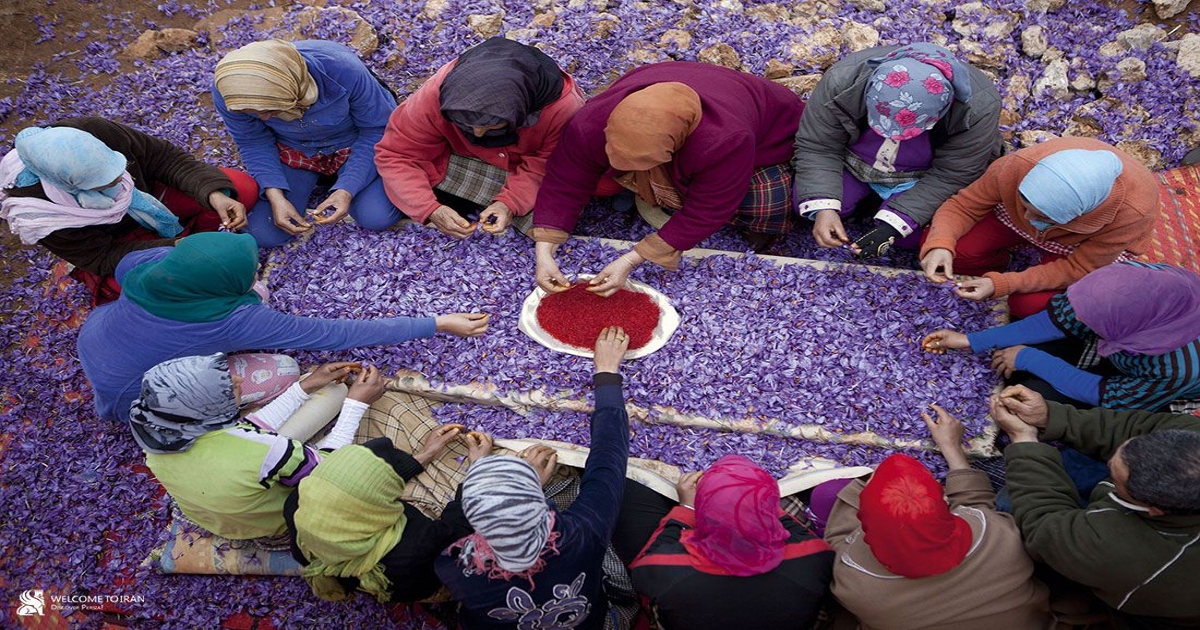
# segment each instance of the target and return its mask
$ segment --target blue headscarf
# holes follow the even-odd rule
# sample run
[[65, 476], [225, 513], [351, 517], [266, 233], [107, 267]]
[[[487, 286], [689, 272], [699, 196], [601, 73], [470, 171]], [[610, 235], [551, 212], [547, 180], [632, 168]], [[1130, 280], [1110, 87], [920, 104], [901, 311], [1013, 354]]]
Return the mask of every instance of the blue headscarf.
[[[17, 133], [14, 149], [26, 167], [15, 179], [15, 186], [28, 186], [42, 182], [69, 193], [82, 208], [105, 209], [112, 207], [121, 188], [121, 183], [113, 183], [126, 175], [127, 157], [110, 148], [90, 133], [71, 127], [28, 127]], [[133, 187], [130, 179], [132, 195], [127, 212], [141, 225], [165, 237], [174, 237], [184, 230], [176, 217], [156, 199]], [[114, 185], [100, 190], [94, 190], [108, 184]]]
[[1111, 151], [1070, 149], [1056, 152], [1041, 159], [1023, 179], [1019, 185], [1019, 192], [1032, 206], [1056, 224], [1062, 225], [1096, 208], [1108, 197], [1117, 178], [1122, 173], [1123, 165], [1119, 157]]

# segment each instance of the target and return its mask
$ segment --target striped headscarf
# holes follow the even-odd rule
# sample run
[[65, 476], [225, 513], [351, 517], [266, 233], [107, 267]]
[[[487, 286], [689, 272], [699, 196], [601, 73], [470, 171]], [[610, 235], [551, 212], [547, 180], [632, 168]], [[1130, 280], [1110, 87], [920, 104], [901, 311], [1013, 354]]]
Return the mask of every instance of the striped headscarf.
[[295, 121], [318, 99], [318, 88], [310, 73], [306, 62], [292, 43], [276, 39], [249, 44], [227, 54], [216, 66], [214, 76], [216, 87], [229, 110], [237, 112], [249, 110], [261, 112], [273, 112], [283, 121]]
[[472, 464], [462, 485], [462, 505], [465, 516], [477, 533], [463, 539], [460, 560], [464, 566], [493, 577], [505, 578], [528, 571], [537, 572], [543, 565], [541, 555], [548, 546], [552, 547], [551, 534], [553, 515], [544, 496], [540, 480], [532, 465], [518, 457], [495, 455], [482, 458]]
[[234, 425], [239, 421], [239, 408], [234, 392], [226, 353], [216, 353], [211, 355], [184, 357], [163, 362], [146, 371], [142, 383], [141, 396], [131, 405], [130, 420], [135, 441], [148, 453], [162, 454], [186, 451], [202, 435]]

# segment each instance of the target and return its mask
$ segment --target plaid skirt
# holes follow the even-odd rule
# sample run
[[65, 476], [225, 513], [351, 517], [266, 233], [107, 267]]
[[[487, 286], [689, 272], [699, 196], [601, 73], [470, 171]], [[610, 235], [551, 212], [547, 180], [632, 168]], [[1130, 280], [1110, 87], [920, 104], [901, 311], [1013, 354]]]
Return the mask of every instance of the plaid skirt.
[[791, 230], [793, 218], [792, 195], [793, 173], [789, 164], [784, 163], [756, 168], [753, 172], [748, 193], [741, 203], [732, 223], [737, 227], [747, 231], [768, 234], [784, 234]]
[[508, 175], [507, 171], [477, 159], [451, 153], [445, 178], [435, 186], [436, 189], [484, 206], [490, 205], [505, 183]]

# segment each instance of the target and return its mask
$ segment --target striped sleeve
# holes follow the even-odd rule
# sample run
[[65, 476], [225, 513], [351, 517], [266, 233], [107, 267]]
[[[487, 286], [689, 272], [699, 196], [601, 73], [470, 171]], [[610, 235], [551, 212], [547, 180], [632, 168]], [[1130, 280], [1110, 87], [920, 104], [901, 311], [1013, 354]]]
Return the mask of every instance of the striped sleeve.
[[1049, 315], [1051, 322], [1069, 336], [1081, 339], [1087, 339], [1095, 334], [1088, 326], [1078, 319], [1065, 291], [1056, 295], [1051, 299], [1046, 311]]
[[265, 450], [258, 476], [258, 484], [266, 489], [277, 483], [287, 486], [295, 486], [310, 473], [320, 461], [320, 456], [317, 450], [300, 442], [248, 424], [241, 424], [235, 434], [243, 439], [256, 443]]
[[1123, 374], [1103, 379], [1100, 388], [1100, 403], [1103, 407], [1117, 409], [1137, 409], [1156, 410], [1164, 407], [1175, 399], [1200, 397], [1200, 338], [1183, 347], [1162, 355], [1139, 355], [1121, 352], [1112, 355], [1108, 358]]

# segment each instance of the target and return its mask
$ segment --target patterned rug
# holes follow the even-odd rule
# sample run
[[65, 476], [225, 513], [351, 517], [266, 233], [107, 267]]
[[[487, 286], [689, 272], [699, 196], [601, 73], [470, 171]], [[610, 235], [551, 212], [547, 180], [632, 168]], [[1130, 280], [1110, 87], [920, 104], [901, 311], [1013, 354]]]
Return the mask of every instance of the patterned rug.
[[1200, 255], [1197, 250], [1200, 245], [1200, 166], [1189, 165], [1160, 172], [1158, 176], [1163, 185], [1160, 195], [1162, 210], [1147, 256], [1151, 261], [1167, 263], [1187, 268], [1200, 273]]

